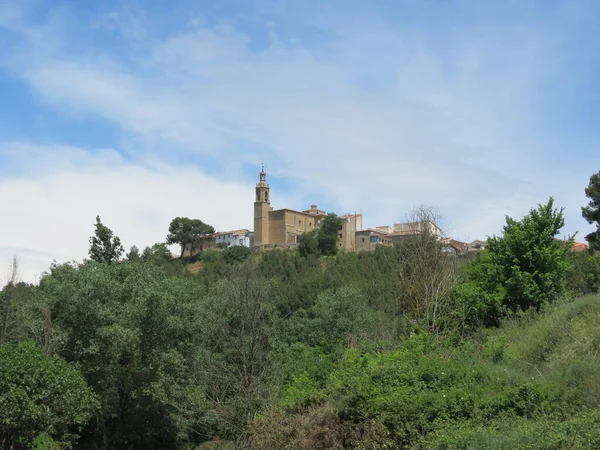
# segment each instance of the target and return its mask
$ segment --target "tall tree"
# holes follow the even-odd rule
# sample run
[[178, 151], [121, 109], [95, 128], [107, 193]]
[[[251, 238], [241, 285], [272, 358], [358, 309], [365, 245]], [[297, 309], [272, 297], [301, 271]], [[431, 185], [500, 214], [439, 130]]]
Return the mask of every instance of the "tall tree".
[[171, 222], [169, 226], [169, 233], [167, 237], [167, 245], [177, 244], [181, 246], [181, 257], [183, 257], [186, 246], [190, 245], [190, 254], [193, 254], [195, 250], [199, 248], [200, 240], [204, 237], [214, 233], [214, 228], [211, 226], [198, 219], [192, 219], [185, 217], [176, 217]]
[[19, 262], [15, 254], [9, 268], [9, 273], [6, 286], [0, 290], [0, 344], [18, 341], [21, 336], [20, 329], [23, 324], [21, 299], [24, 297], [22, 286], [19, 279]]
[[597, 173], [592, 175], [588, 186], [585, 190], [586, 197], [590, 199], [588, 206], [582, 208], [582, 215], [590, 224], [595, 223], [596, 225], [596, 230], [588, 234], [585, 238], [592, 250], [600, 250], [600, 171]]
[[130, 261], [137, 261], [141, 259], [141, 255], [139, 249], [136, 245], [133, 245], [130, 250], [126, 255], [126, 258]]
[[319, 250], [323, 255], [335, 255], [337, 251], [338, 234], [342, 227], [342, 219], [333, 213], [329, 213], [324, 219], [318, 231], [317, 239]]
[[113, 231], [104, 225], [102, 223], [99, 216], [96, 217], [95, 232], [94, 236], [90, 237], [90, 243], [89, 254], [91, 259], [98, 262], [104, 262], [109, 263], [117, 260], [123, 254], [124, 250], [119, 237], [113, 235]]

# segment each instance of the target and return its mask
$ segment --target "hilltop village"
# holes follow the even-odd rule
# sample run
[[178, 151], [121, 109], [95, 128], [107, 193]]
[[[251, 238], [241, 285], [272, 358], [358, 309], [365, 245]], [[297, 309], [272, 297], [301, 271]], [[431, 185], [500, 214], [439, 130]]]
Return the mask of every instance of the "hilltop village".
[[[256, 185], [254, 208], [254, 230], [242, 229], [226, 231], [219, 231], [205, 237], [195, 251], [199, 251], [216, 248], [224, 248], [237, 245], [251, 248], [256, 251], [278, 248], [291, 248], [297, 246], [301, 235], [319, 228], [327, 213], [313, 204], [309, 209], [299, 211], [287, 208], [275, 209], [271, 206], [270, 191], [264, 166], [259, 175], [259, 181]], [[389, 246], [399, 241], [425, 232], [438, 238], [444, 245], [444, 251], [449, 254], [460, 255], [484, 249], [486, 245], [486, 241], [478, 240], [468, 243], [445, 237], [438, 225], [430, 221], [405, 222], [363, 229], [363, 214], [346, 214], [341, 216], [342, 222], [339, 232], [337, 244], [339, 250], [348, 252], [373, 251], [378, 245]], [[182, 256], [191, 256], [191, 250], [188, 246]]]

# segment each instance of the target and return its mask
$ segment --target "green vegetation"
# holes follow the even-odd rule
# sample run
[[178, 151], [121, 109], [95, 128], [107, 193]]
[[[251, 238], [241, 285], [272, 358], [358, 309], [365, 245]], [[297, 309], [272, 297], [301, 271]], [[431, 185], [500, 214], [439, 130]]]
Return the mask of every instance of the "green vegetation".
[[571, 264], [567, 256], [572, 244], [572, 238], [564, 243], [555, 238], [564, 224], [562, 212], [553, 208], [553, 198], [547, 204], [531, 210], [529, 214], [520, 221], [507, 217], [502, 237], [494, 236], [488, 240], [488, 249], [468, 268], [470, 282], [463, 284], [457, 291], [459, 302], [463, 304], [463, 309], [469, 310], [469, 320], [484, 325], [495, 325], [505, 312], [514, 312], [531, 308], [539, 309], [542, 304], [556, 300], [565, 293], [565, 276]]
[[77, 433], [88, 421], [97, 408], [97, 400], [80, 372], [61, 358], [44, 354], [40, 346], [30, 340], [15, 344], [0, 345], [0, 427], [0, 443], [8, 448], [17, 443], [30, 444], [41, 438], [56, 444], [67, 445], [78, 437]]
[[181, 251], [181, 256], [183, 256], [186, 246], [190, 245], [190, 254], [193, 254], [197, 248], [198, 250], [201, 238], [207, 235], [214, 233], [214, 228], [210, 225], [206, 224], [202, 221], [198, 219], [190, 219], [186, 217], [176, 217], [171, 222], [169, 226], [169, 233], [166, 240], [167, 245], [176, 244], [180, 245]]
[[600, 251], [600, 172], [592, 175], [588, 186], [585, 190], [586, 196], [590, 199], [588, 205], [582, 208], [582, 216], [591, 224], [596, 224], [597, 229], [586, 236], [586, 238], [592, 250]]
[[90, 242], [89, 255], [92, 260], [99, 262], [104, 262], [109, 263], [118, 260], [124, 251], [124, 250], [119, 237], [113, 235], [112, 230], [102, 224], [99, 216], [96, 217], [95, 231], [94, 236], [90, 237]]
[[[318, 238], [322, 230], [303, 236], [299, 250], [276, 250], [254, 253], [244, 247], [205, 251], [191, 260], [171, 259], [165, 243], [131, 251], [117, 264], [114, 257], [51, 266], [37, 287], [19, 282], [16, 259], [9, 282], [0, 292], [0, 448], [22, 445], [26, 448], [136, 449], [393, 449], [578, 449], [600, 447], [600, 296], [600, 264], [598, 255], [570, 252], [570, 241], [556, 240], [563, 224], [562, 211], [554, 208], [552, 198], [519, 221], [509, 218], [501, 236], [490, 238], [488, 248], [473, 257], [448, 256], [438, 240], [426, 234], [366, 253], [336, 252], [340, 219], [332, 215], [325, 218], [331, 239]], [[186, 260], [199, 268], [193, 275], [186, 266]]]
[[319, 228], [300, 236], [298, 250], [301, 256], [306, 257], [311, 255], [317, 257], [321, 255], [330, 256], [337, 254], [338, 250], [338, 235], [342, 227], [342, 219], [335, 214], [331, 213], [324, 217], [322, 224]]

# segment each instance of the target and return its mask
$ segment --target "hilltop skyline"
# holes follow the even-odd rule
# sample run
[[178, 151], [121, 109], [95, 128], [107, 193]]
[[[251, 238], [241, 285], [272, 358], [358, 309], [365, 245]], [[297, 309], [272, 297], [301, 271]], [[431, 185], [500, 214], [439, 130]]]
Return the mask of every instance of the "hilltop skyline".
[[52, 262], [85, 259], [96, 215], [121, 238], [126, 248], [164, 241], [170, 220], [178, 215], [199, 218], [220, 230], [252, 227], [254, 188], [262, 161], [269, 175], [273, 206], [303, 209], [312, 204], [340, 214], [362, 211], [366, 228], [401, 221], [419, 204], [435, 206], [446, 221], [441, 226], [455, 239], [470, 241], [501, 232], [505, 214], [518, 219], [551, 196], [566, 209], [564, 235], [579, 231], [578, 242], [592, 229], [580, 216], [590, 175], [600, 170], [598, 140], [600, 40], [595, 30], [600, 10], [595, 1], [501, 2], [457, 1], [330, 1], [225, 1], [210, 5], [187, 0], [76, 2], [41, 0], [0, 2], [0, 209], [0, 285], [13, 254], [20, 258], [23, 278], [30, 282]]

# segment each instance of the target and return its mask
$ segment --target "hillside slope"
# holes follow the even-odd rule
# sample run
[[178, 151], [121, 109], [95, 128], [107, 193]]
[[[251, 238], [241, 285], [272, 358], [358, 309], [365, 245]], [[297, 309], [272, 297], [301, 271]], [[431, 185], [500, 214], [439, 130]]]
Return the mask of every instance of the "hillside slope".
[[561, 449], [600, 448], [600, 363], [600, 296], [588, 296], [552, 306], [539, 313], [529, 313], [510, 321], [499, 329], [489, 330], [465, 342], [441, 342], [428, 334], [419, 334], [405, 340], [398, 349], [383, 351], [370, 351], [363, 349], [348, 349], [322, 380], [307, 371], [294, 374], [277, 406], [268, 414], [252, 423], [247, 448], [406, 448], [429, 449]]

